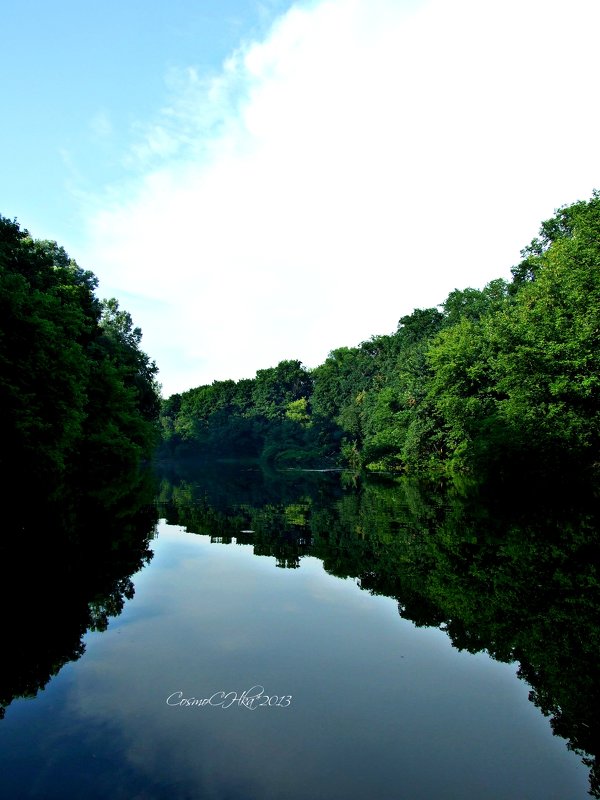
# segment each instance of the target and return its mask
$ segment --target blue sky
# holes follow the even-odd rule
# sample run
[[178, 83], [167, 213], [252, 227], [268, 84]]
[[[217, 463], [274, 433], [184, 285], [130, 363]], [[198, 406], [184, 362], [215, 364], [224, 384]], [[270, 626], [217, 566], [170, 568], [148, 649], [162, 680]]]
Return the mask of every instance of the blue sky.
[[289, 7], [287, 0], [260, 2], [248, 0], [105, 0], [101, 3], [76, 0], [23, 0], [5, 6], [0, 27], [0, 63], [4, 80], [2, 94], [0, 213], [17, 218], [37, 236], [77, 242], [81, 221], [81, 194], [94, 194], [133, 175], [135, 165], [123, 163], [129, 148], [141, 134], [141, 128], [167, 100], [178, 71], [184, 72], [191, 67], [206, 75], [218, 74], [225, 59], [246, 40], [263, 35], [276, 13]]
[[158, 362], [165, 395], [217, 379], [248, 377], [284, 358], [299, 358], [309, 367], [321, 362], [331, 349], [395, 330], [398, 318], [418, 307], [440, 304], [452, 288], [478, 287], [508, 273], [521, 251], [557, 206], [588, 198], [600, 182], [597, 32], [600, 28], [600, 5], [594, 0], [489, 0], [315, 0], [293, 3], [288, 0], [126, 0], [88, 3], [72, 0], [25, 0], [5, 7], [0, 28], [0, 62], [3, 78], [0, 136], [0, 214], [17, 218], [35, 237], [56, 239], [83, 266], [98, 275], [100, 296], [116, 296], [144, 331], [143, 347]]

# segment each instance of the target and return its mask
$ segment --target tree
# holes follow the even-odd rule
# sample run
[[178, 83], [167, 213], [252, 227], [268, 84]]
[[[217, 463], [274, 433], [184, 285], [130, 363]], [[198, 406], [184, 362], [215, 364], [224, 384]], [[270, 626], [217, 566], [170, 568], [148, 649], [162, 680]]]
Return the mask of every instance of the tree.
[[541, 236], [524, 251], [527, 261], [515, 269], [512, 292], [475, 321], [464, 318], [440, 334], [428, 354], [434, 375], [430, 397], [442, 418], [450, 458], [461, 468], [472, 468], [493, 463], [513, 470], [517, 464], [538, 470], [564, 469], [567, 465], [591, 465], [597, 460], [600, 441], [600, 349], [597, 342], [600, 329], [600, 197], [596, 191], [589, 203], [578, 203], [558, 211], [555, 218], [542, 224]]
[[310, 397], [312, 393], [312, 377], [300, 361], [296, 360], [281, 361], [276, 367], [258, 370], [253, 390], [253, 398], [254, 412], [262, 415], [268, 419], [283, 419], [290, 403], [297, 400]]
[[158, 408], [158, 386], [155, 381], [156, 367], [139, 348], [141, 332], [133, 327], [130, 316], [119, 310], [116, 300], [101, 304], [95, 296], [96, 279], [91, 272], [82, 270], [55, 242], [33, 240], [17, 223], [0, 216], [0, 402], [3, 408], [4, 435], [0, 464], [4, 470], [17, 475], [23, 472], [53, 482], [102, 456], [131, 449], [137, 454], [148, 453], [153, 443], [154, 422]]

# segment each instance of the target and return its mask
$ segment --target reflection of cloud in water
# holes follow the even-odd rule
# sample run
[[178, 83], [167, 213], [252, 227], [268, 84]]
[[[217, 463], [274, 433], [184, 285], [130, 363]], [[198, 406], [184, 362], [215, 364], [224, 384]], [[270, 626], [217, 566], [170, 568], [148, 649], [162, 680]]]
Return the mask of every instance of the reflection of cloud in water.
[[[463, 796], [480, 796], [485, 786], [496, 785], [498, 797], [513, 797], [508, 781], [522, 781], [545, 789], [572, 782], [572, 763], [563, 743], [548, 737], [544, 718], [527, 700], [527, 687], [515, 679], [514, 667], [452, 650], [443, 631], [417, 629], [398, 617], [395, 601], [360, 591], [353, 581], [329, 577], [315, 558], [303, 559], [302, 570], [277, 570], [271, 558], [254, 558], [249, 547], [211, 545], [206, 538], [163, 527], [151, 570], [140, 574], [134, 601], [125, 608], [122, 621], [134, 616], [135, 622], [88, 639], [85, 667], [77, 672], [69, 699], [69, 714], [91, 732], [117, 729], [129, 765], [178, 796], [261, 798], [335, 798], [408, 796], [412, 799], [446, 796], [446, 778], [460, 764]], [[165, 698], [180, 690], [184, 697], [205, 698], [218, 691], [241, 691], [261, 683], [267, 694], [293, 695], [290, 708], [169, 708]], [[548, 759], [555, 761], [552, 776], [547, 769]]]

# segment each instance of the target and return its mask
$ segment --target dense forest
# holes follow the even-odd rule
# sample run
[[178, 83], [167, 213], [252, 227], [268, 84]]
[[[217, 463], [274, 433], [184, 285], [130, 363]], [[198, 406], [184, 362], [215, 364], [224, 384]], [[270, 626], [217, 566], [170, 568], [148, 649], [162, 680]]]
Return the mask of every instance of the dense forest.
[[522, 252], [522, 261], [512, 269], [512, 280], [496, 279], [481, 289], [454, 290], [438, 308], [418, 309], [401, 319], [394, 334], [374, 336], [358, 346], [334, 349], [322, 365], [310, 371], [297, 360], [286, 360], [269, 369], [258, 370], [254, 379], [219, 381], [171, 396], [163, 402], [160, 416], [163, 456], [250, 457], [280, 465], [348, 464], [353, 467], [418, 472], [440, 471], [473, 473], [566, 470], [573, 466], [597, 467], [600, 430], [600, 192], [595, 191], [591, 199], [561, 208], [541, 226], [540, 234]]
[[5, 432], [0, 461], [3, 474], [58, 479], [76, 473], [95, 478], [121, 467], [129, 467], [153, 452], [160, 409], [160, 457], [249, 458], [284, 466], [348, 465], [356, 469], [485, 474], [519, 469], [548, 471], [598, 467], [600, 434], [600, 191], [590, 199], [559, 209], [525, 250], [509, 281], [499, 278], [481, 289], [454, 290], [439, 307], [416, 310], [400, 319], [396, 332], [375, 336], [355, 347], [339, 347], [312, 371], [293, 359], [257, 372], [253, 379], [218, 381], [160, 400], [156, 366], [140, 348], [141, 332], [115, 300], [100, 301], [95, 295], [97, 280], [91, 272], [82, 270], [55, 242], [35, 240], [15, 222], [0, 216], [0, 402], [4, 411]]
[[35, 240], [15, 222], [0, 216], [0, 403], [3, 413], [4, 430], [0, 461], [3, 480], [43, 480], [45, 486], [58, 486], [62, 480], [71, 477], [101, 479], [137, 465], [143, 456], [150, 456], [156, 445], [156, 424], [160, 403], [156, 366], [140, 348], [141, 332], [114, 299], [101, 301], [94, 294], [98, 282], [93, 274], [80, 268], [56, 242]]

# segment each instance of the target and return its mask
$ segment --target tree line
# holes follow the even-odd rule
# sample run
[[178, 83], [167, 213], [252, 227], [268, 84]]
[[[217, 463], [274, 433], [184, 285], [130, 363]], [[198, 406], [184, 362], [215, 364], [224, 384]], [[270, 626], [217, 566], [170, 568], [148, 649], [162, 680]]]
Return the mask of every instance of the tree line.
[[597, 465], [600, 428], [600, 193], [595, 190], [591, 199], [557, 209], [554, 217], [542, 223], [539, 235], [522, 252], [522, 261], [511, 270], [512, 280], [494, 279], [482, 289], [453, 290], [439, 307], [418, 309], [400, 319], [395, 333], [375, 336], [357, 346], [336, 348], [316, 369], [308, 370], [297, 360], [282, 361], [274, 368], [259, 370], [254, 379], [219, 381], [170, 396], [161, 408], [162, 455], [248, 456], [281, 465], [339, 463], [361, 468], [422, 472], [426, 471], [467, 472], [552, 469]]
[[92, 272], [81, 269], [56, 242], [34, 239], [16, 221], [0, 216], [0, 404], [3, 414], [3, 439], [0, 462], [3, 478], [42, 480], [56, 486], [62, 479], [74, 476], [96, 479], [136, 465], [142, 457], [151, 455], [155, 445], [160, 399], [156, 364], [140, 349], [141, 331], [134, 326], [129, 313], [121, 309], [115, 299], [100, 301], [94, 293], [98, 282]]

